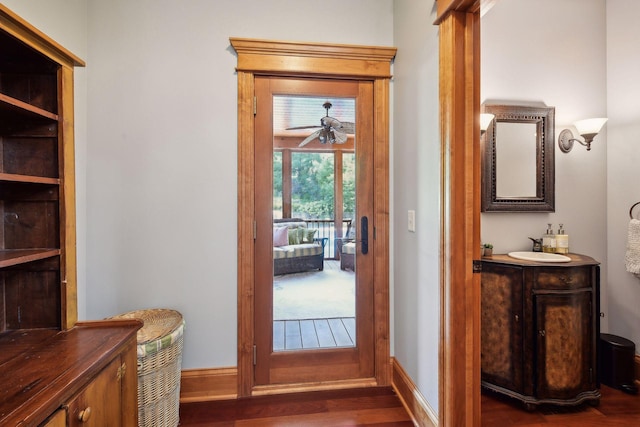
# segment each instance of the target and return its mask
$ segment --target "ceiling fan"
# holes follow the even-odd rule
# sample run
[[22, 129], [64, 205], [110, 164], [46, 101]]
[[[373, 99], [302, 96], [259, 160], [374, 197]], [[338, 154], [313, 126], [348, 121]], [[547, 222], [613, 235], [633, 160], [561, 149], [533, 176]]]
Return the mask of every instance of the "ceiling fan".
[[347, 134], [355, 134], [355, 123], [351, 122], [342, 122], [328, 115], [329, 110], [332, 106], [331, 102], [327, 101], [322, 105], [326, 111], [326, 116], [320, 119], [320, 126], [313, 125], [287, 128], [287, 130], [308, 129], [319, 128], [303, 140], [298, 147], [302, 147], [318, 137], [320, 143], [324, 144], [328, 143], [335, 144], [333, 143], [344, 144], [347, 140]]

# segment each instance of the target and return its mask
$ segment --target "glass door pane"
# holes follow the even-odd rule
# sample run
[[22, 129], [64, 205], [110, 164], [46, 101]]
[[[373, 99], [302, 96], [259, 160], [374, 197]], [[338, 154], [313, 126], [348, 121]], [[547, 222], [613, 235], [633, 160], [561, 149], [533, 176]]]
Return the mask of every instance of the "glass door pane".
[[[273, 96], [274, 157], [273, 162], [274, 275], [273, 282], [273, 351], [356, 347], [356, 278], [353, 266], [345, 268], [341, 259], [343, 249], [349, 243], [343, 239], [355, 228], [350, 224], [355, 216], [355, 155], [353, 133], [355, 118], [355, 98], [324, 98], [305, 96]], [[340, 134], [339, 122], [351, 127], [351, 133]]]

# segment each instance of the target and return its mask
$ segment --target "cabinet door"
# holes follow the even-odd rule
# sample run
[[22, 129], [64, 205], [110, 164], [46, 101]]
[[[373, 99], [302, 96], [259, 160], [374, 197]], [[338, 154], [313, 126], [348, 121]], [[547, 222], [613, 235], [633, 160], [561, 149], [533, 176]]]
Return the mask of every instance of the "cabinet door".
[[537, 394], [539, 398], [570, 399], [584, 391], [595, 389], [595, 365], [593, 316], [592, 303], [593, 293], [589, 290], [573, 292], [563, 292], [534, 295], [537, 323], [537, 359], [536, 374]]
[[518, 392], [523, 392], [523, 270], [519, 267], [484, 263], [481, 282], [481, 358], [482, 380]]
[[66, 418], [66, 413], [64, 409], [60, 409], [55, 412], [52, 416], [47, 419], [41, 427], [67, 427]]
[[122, 409], [121, 394], [121, 362], [118, 356], [81, 392], [70, 402], [68, 409], [68, 423], [69, 427], [78, 426], [87, 427], [96, 426], [94, 427], [116, 426], [121, 425], [121, 413]]

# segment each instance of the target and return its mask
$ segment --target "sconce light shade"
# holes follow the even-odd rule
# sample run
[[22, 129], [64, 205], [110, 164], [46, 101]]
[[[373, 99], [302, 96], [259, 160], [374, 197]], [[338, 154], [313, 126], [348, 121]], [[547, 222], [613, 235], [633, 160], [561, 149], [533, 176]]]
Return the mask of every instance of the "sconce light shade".
[[488, 128], [493, 120], [495, 116], [494, 114], [485, 113], [481, 113], [483, 114], [480, 114], [480, 123], [481, 133], [485, 133]]
[[580, 135], [584, 138], [584, 142], [579, 139], [574, 138], [573, 133], [568, 129], [564, 129], [559, 136], [558, 143], [561, 151], [567, 153], [572, 150], [574, 142], [577, 142], [586, 147], [588, 152], [591, 148], [591, 143], [596, 135], [598, 134], [608, 119], [606, 118], [593, 118], [591, 119], [586, 119], [575, 122], [574, 124]]
[[594, 136], [598, 134], [607, 120], [607, 118], [593, 118], [591, 119], [586, 119], [575, 122], [574, 124], [579, 134], [583, 136], [593, 134]]

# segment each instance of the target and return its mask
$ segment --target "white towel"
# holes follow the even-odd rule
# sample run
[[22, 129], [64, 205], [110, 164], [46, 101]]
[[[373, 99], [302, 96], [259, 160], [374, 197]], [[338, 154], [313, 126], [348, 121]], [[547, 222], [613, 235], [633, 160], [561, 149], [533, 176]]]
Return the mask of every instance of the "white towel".
[[636, 219], [631, 219], [628, 228], [628, 238], [625, 259], [626, 270], [640, 278], [640, 220]]

